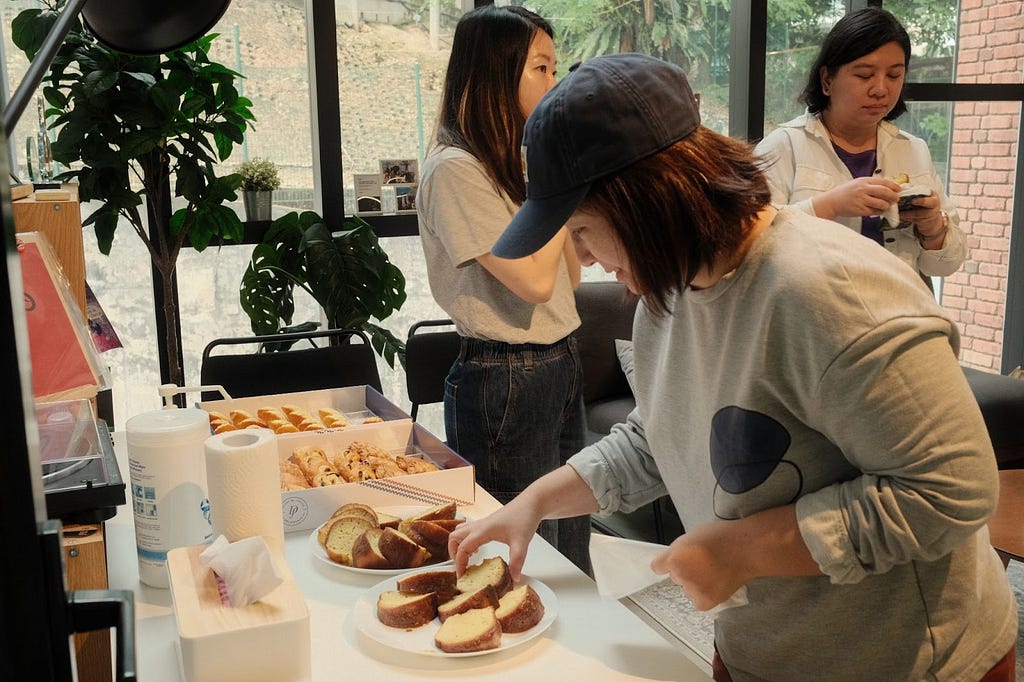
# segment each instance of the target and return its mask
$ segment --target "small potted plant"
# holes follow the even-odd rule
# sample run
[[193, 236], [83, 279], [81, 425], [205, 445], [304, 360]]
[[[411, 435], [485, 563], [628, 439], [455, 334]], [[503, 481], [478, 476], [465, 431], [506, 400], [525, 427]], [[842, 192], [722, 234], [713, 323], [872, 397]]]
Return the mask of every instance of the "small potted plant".
[[252, 159], [244, 162], [240, 166], [238, 171], [242, 178], [241, 188], [243, 195], [243, 203], [247, 221], [266, 221], [271, 219], [272, 193], [281, 186], [277, 165], [271, 161], [257, 156]]

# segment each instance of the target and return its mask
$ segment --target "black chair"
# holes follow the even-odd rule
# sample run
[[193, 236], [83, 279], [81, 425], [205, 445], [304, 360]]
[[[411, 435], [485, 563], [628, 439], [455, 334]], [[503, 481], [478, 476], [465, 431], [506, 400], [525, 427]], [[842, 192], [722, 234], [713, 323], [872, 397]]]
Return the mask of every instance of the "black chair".
[[[221, 385], [233, 398], [336, 388], [347, 386], [368, 385], [382, 393], [382, 388], [375, 352], [366, 334], [359, 329], [327, 329], [314, 331], [246, 337], [220, 338], [209, 343], [203, 351], [201, 366], [201, 382], [204, 386]], [[283, 341], [308, 342], [312, 347], [267, 353], [264, 346]], [[257, 345], [256, 352], [214, 354], [218, 348]], [[204, 392], [203, 400], [217, 400], [223, 398], [219, 394]]]
[[615, 347], [615, 339], [631, 340], [633, 319], [637, 303], [622, 283], [611, 281], [581, 282], [575, 293], [576, 308], [582, 323], [576, 333], [583, 367], [583, 394], [587, 425], [587, 445], [595, 442], [608, 433], [613, 425], [624, 421], [635, 406], [635, 399], [621, 366]]
[[1009, 376], [963, 367], [966, 378], [978, 404], [986, 425], [996, 456], [998, 467], [1002, 469], [1024, 469], [1024, 431], [1021, 426], [1024, 415], [1024, 380]]
[[454, 329], [443, 331], [423, 331], [430, 328], [443, 327], [455, 327], [450, 319], [421, 321], [413, 324], [408, 333], [406, 344], [406, 382], [409, 399], [411, 403], [411, 417], [415, 421], [420, 405], [442, 402], [445, 394], [445, 380], [460, 351], [460, 337]]
[[[575, 292], [576, 306], [582, 324], [576, 332], [583, 370], [583, 394], [587, 429], [586, 442], [591, 445], [608, 433], [615, 424], [623, 422], [636, 405], [634, 396], [622, 368], [615, 346], [616, 339], [630, 340], [637, 301], [621, 283], [613, 281], [582, 282]], [[683, 529], [669, 497], [665, 496], [629, 514], [618, 512], [608, 519], [592, 515], [592, 525], [605, 534], [657, 542], [666, 544], [682, 533]]]

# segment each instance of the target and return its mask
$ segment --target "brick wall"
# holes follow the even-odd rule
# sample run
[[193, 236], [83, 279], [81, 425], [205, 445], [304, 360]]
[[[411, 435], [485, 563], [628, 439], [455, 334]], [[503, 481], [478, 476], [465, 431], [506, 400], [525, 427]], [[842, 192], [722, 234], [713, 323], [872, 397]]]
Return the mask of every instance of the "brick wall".
[[[961, 360], [964, 364], [986, 370], [1000, 371], [1008, 264], [1010, 229], [1021, 104], [1016, 102], [961, 102], [954, 106], [951, 159], [949, 172], [950, 194], [958, 209], [971, 252], [962, 270], [945, 280], [941, 302], [958, 323], [962, 336]], [[959, 49], [957, 59], [957, 83], [1020, 83], [1024, 75], [1024, 0], [961, 0]]]

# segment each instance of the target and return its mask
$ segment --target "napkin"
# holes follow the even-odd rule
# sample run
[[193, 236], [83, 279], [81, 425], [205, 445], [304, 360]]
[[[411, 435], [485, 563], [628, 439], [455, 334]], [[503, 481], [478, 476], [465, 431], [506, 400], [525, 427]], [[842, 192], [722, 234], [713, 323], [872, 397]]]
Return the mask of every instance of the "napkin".
[[[590, 551], [591, 565], [599, 593], [603, 597], [611, 599], [619, 599], [667, 579], [667, 575], [654, 573], [650, 567], [651, 561], [668, 549], [663, 545], [609, 536], [593, 533], [590, 540]], [[748, 604], [746, 586], [742, 586], [726, 600], [708, 611], [712, 616], [725, 609]]]
[[199, 557], [201, 563], [210, 567], [219, 579], [218, 585], [226, 591], [228, 601], [232, 607], [239, 607], [254, 603], [274, 590], [284, 581], [274, 564], [268, 545], [262, 536], [248, 537], [235, 542], [229, 542], [224, 535], [220, 535]]
[[[899, 200], [890, 205], [881, 215], [888, 225], [888, 229], [894, 229], [909, 226], [909, 223], [901, 222], [899, 215], [900, 205], [913, 198], [931, 195], [931, 189], [925, 186], [904, 184], [901, 188], [899, 195]], [[913, 207], [907, 202], [906, 206], [908, 210]]]

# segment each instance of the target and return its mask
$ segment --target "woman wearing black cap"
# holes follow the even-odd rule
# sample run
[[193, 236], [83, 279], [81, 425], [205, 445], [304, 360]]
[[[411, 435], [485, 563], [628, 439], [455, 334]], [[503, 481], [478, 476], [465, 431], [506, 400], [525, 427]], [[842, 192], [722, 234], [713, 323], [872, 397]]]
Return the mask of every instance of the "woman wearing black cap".
[[998, 496], [996, 463], [984, 424], [957, 361], [958, 333], [915, 274], [887, 252], [842, 226], [790, 208], [774, 209], [760, 162], [748, 145], [701, 127], [697, 107], [682, 69], [640, 54], [593, 58], [565, 77], [536, 108], [524, 132], [529, 178], [526, 201], [492, 251], [500, 257], [521, 258], [566, 224], [583, 264], [600, 263], [643, 299], [633, 328], [635, 412], [600, 442], [586, 448], [493, 515], [467, 524], [451, 534], [450, 550], [461, 572], [475, 549], [491, 539], [509, 544], [511, 572], [519, 576], [531, 534], [542, 519], [634, 509], [668, 492], [687, 531], [650, 564], [653, 571], [670, 575], [700, 610], [715, 607], [744, 587], [748, 603], [721, 610], [715, 620], [716, 680], [1012, 680], [1017, 610], [1001, 562], [989, 544], [986, 523]]
[[[523, 7], [485, 5], [464, 15], [456, 27], [442, 98], [436, 147], [425, 159], [417, 201], [421, 237], [432, 295], [455, 323], [463, 342], [460, 354], [447, 377], [444, 406], [447, 443], [474, 465], [476, 480], [502, 503], [509, 500], [540, 476], [560, 466], [584, 444], [581, 362], [572, 332], [580, 325], [573, 292], [580, 279], [580, 266], [565, 230], [557, 230], [538, 251], [518, 260], [496, 259], [489, 251], [525, 197], [521, 140], [526, 117], [555, 82], [555, 56], [551, 25]], [[545, 522], [540, 533], [583, 570], [589, 569], [589, 518]]]

